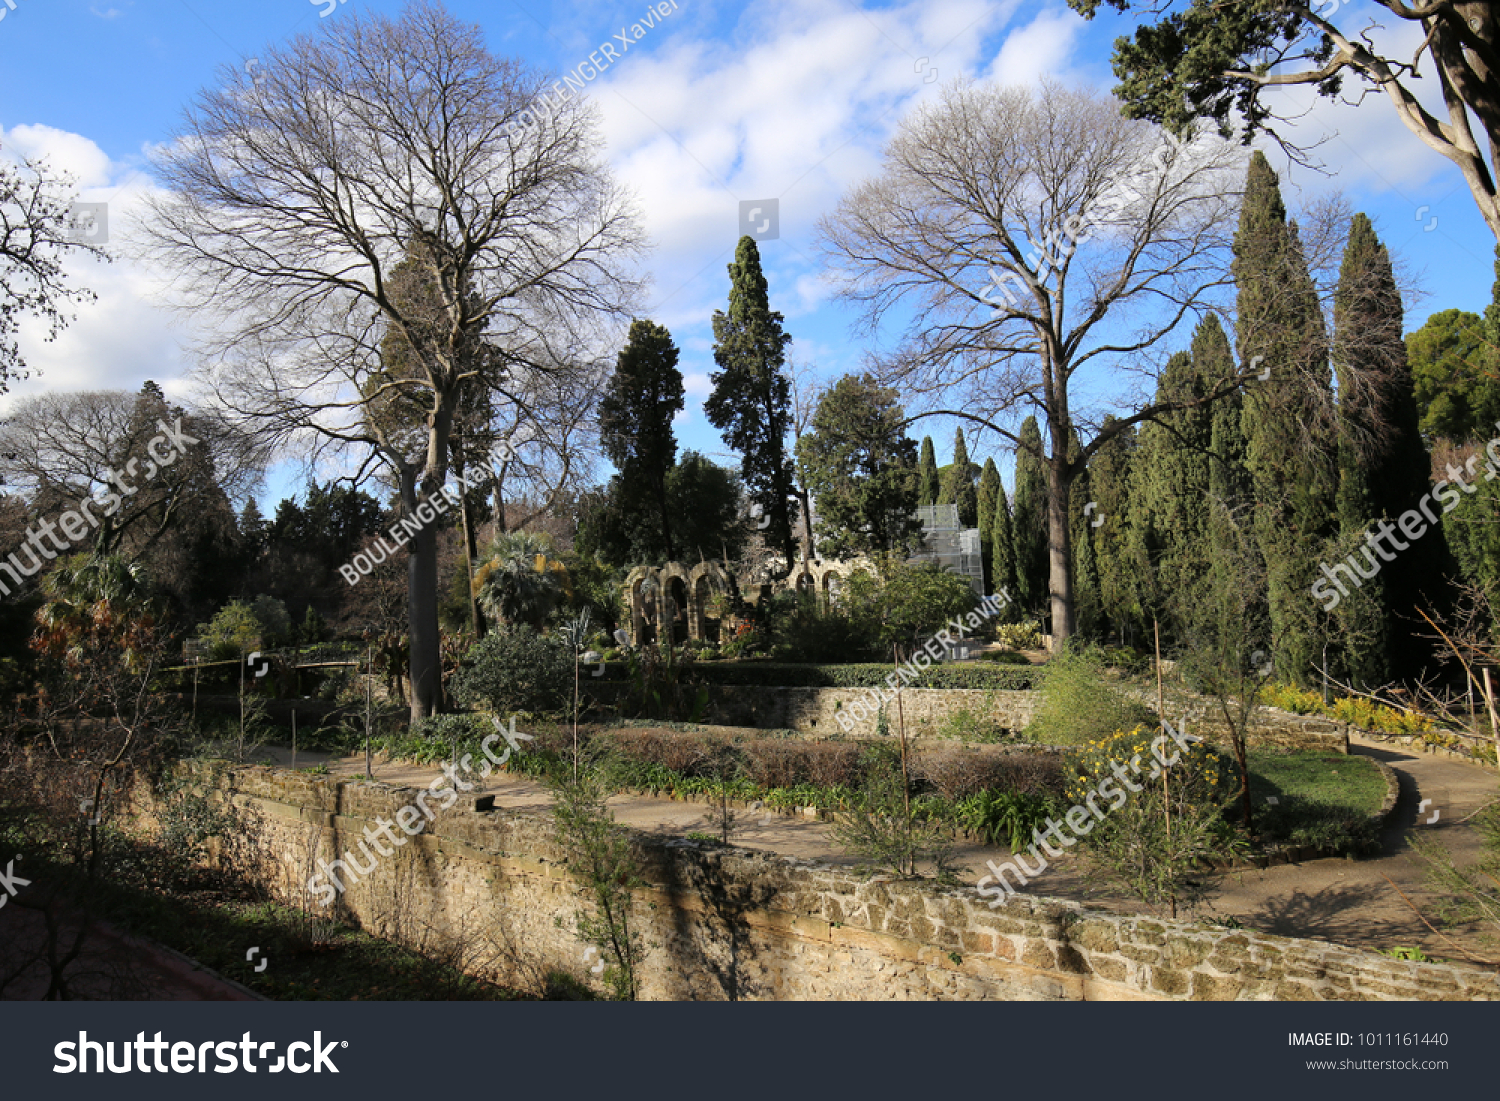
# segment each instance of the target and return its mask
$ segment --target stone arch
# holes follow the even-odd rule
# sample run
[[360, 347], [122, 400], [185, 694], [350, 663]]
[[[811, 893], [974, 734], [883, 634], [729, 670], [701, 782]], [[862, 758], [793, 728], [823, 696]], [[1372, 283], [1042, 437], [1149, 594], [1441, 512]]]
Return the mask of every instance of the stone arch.
[[715, 595], [729, 592], [728, 577], [720, 566], [715, 563], [705, 562], [689, 571], [690, 595], [689, 631], [692, 638], [712, 642], [720, 641], [721, 619], [710, 614], [708, 606]]
[[678, 562], [669, 562], [659, 570], [658, 577], [662, 592], [657, 605], [658, 637], [663, 640], [668, 640], [674, 645], [680, 645], [690, 638], [689, 622], [691, 585], [688, 570]]
[[626, 586], [630, 624], [630, 635], [632, 644], [639, 647], [651, 644], [657, 638], [657, 599], [660, 589], [654, 570], [647, 567], [636, 567], [627, 577]]

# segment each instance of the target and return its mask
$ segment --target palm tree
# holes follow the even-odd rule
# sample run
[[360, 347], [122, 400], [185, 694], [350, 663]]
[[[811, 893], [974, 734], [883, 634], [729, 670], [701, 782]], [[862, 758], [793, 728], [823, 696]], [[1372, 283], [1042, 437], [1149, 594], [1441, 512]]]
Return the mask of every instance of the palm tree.
[[133, 672], [146, 657], [140, 646], [156, 620], [151, 608], [151, 581], [142, 566], [117, 555], [100, 556], [81, 554], [63, 560], [44, 578], [41, 587], [47, 602], [35, 613], [38, 629], [33, 642], [38, 651], [70, 663], [79, 661], [89, 641], [111, 640], [123, 655], [125, 668]]
[[499, 534], [487, 550], [484, 561], [475, 574], [475, 593], [486, 614], [496, 620], [510, 624], [527, 624], [539, 629], [552, 612], [559, 599], [568, 595], [569, 589], [566, 567], [552, 557], [553, 545], [550, 537], [541, 533], [513, 531]]

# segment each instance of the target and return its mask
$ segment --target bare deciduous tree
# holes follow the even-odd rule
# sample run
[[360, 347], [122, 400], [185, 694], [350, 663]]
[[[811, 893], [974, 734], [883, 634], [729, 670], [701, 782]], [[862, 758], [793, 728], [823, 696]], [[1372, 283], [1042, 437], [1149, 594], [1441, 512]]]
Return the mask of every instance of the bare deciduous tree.
[[63, 312], [68, 304], [95, 300], [93, 292], [66, 286], [61, 259], [71, 250], [108, 261], [107, 253], [80, 237], [72, 215], [72, 179], [53, 174], [45, 161], [24, 159], [18, 164], [0, 157], [0, 394], [7, 391], [6, 381], [30, 377], [15, 334], [20, 315], [31, 314], [42, 318], [48, 325], [47, 341], [55, 338], [72, 318]]
[[[0, 426], [0, 483], [30, 496], [32, 515], [51, 515], [79, 504], [122, 476], [130, 490], [113, 513], [102, 516], [88, 548], [103, 556], [123, 552], [135, 558], [155, 547], [170, 530], [193, 528], [222, 513], [233, 527], [227, 503], [242, 504], [259, 485], [267, 462], [263, 448], [213, 417], [169, 408], [158, 392], [136, 395], [121, 390], [40, 394], [20, 401]], [[180, 416], [183, 435], [197, 441], [165, 468], [152, 459], [147, 444], [161, 434], [161, 420], [174, 429]]]
[[[883, 381], [901, 387], [920, 416], [949, 415], [980, 423], [1018, 448], [1020, 420], [1030, 412], [1045, 418], [1049, 489], [1050, 583], [1053, 644], [1059, 647], [1073, 631], [1069, 498], [1072, 483], [1098, 448], [1130, 426], [1168, 411], [1213, 401], [1245, 381], [1234, 377], [1197, 401], [1150, 403], [1157, 371], [1151, 360], [1161, 341], [1216, 305], [1215, 293], [1229, 281], [1228, 249], [1238, 178], [1236, 149], [1215, 141], [1164, 144], [1160, 129], [1123, 119], [1114, 100], [1048, 82], [1038, 92], [957, 83], [903, 122], [887, 150], [883, 173], [854, 190], [821, 226], [825, 251], [842, 277], [841, 297], [863, 309], [866, 329], [876, 334], [896, 315], [905, 324], [898, 346], [876, 362]], [[1106, 371], [1136, 376], [1139, 391], [1132, 411], [1107, 423], [1074, 404]], [[1070, 457], [1069, 440], [1078, 428], [1093, 429], [1092, 439]]]
[[[493, 402], [534, 417], [530, 395], [551, 393], [536, 380], [592, 377], [608, 320], [624, 321], [640, 290], [621, 264], [642, 246], [634, 213], [594, 154], [599, 135], [590, 109], [576, 99], [542, 105], [547, 77], [486, 51], [479, 28], [457, 22], [436, 4], [418, 1], [398, 18], [342, 16], [316, 36], [264, 51], [255, 80], [232, 71], [221, 88], [203, 93], [158, 165], [166, 193], [151, 203], [145, 235], [157, 257], [177, 272], [187, 303], [223, 319], [219, 335], [205, 340], [207, 384], [232, 419], [283, 445], [304, 444], [310, 461], [358, 453], [357, 481], [381, 465], [396, 479], [407, 515], [440, 492], [447, 478], [451, 439], [464, 388], [477, 381]], [[437, 531], [428, 523], [408, 545], [412, 718], [433, 714], [440, 704]], [[391, 276], [412, 255], [438, 299], [406, 308]], [[380, 379], [382, 339], [394, 331], [410, 347], [414, 370]], [[372, 407], [396, 394], [422, 404], [420, 425], [368, 416]]]

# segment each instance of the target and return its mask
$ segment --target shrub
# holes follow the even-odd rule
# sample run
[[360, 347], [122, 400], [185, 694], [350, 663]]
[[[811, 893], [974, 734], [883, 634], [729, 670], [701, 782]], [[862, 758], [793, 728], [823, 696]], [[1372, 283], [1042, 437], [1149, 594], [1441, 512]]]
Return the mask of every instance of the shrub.
[[952, 710], [945, 715], [938, 727], [938, 737], [968, 742], [994, 743], [1011, 738], [1013, 731], [991, 718], [966, 708]]
[[1151, 656], [1128, 646], [1101, 646], [1098, 654], [1106, 666], [1123, 670], [1130, 673], [1143, 673], [1151, 667]]
[[807, 765], [809, 782], [827, 788], [858, 786], [862, 775], [860, 747], [856, 743], [844, 742], [823, 742], [807, 744]]
[[732, 638], [721, 644], [719, 653], [726, 658], [738, 658], [759, 652], [764, 648], [765, 638], [759, 630], [747, 624], [741, 624]]
[[996, 625], [995, 636], [997, 642], [1014, 650], [1035, 650], [1043, 648], [1039, 622], [1027, 621], [1022, 623]]
[[[884, 687], [895, 667], [889, 663], [827, 664], [753, 663], [722, 663], [697, 668], [698, 677], [703, 683], [714, 685], [760, 687], [824, 687], [853, 689]], [[930, 666], [916, 679], [908, 683], [908, 687], [1023, 690], [1035, 687], [1044, 680], [1045, 667], [962, 663]]]
[[1056, 754], [1035, 752], [1022, 754], [1012, 754], [999, 758], [1000, 771], [997, 785], [999, 789], [1024, 794], [1050, 795], [1061, 797], [1067, 786], [1068, 772], [1064, 758]]
[[1096, 650], [1086, 649], [1066, 652], [1051, 659], [1045, 667], [1041, 704], [1035, 717], [1024, 733], [1029, 740], [1050, 745], [1078, 745], [1102, 739], [1116, 732], [1140, 725], [1154, 725], [1155, 717], [1150, 709], [1129, 697], [1105, 677], [1105, 666]]
[[915, 774], [944, 799], [958, 801], [987, 789], [999, 787], [1005, 772], [1001, 759], [993, 755], [958, 747], [941, 747], [918, 751]]
[[701, 734], [679, 733], [651, 730], [620, 730], [610, 736], [618, 752], [625, 760], [641, 764], [654, 764], [686, 777], [709, 776], [714, 774], [713, 764], [724, 754], [725, 739]]
[[[1127, 731], [1119, 731], [1087, 743], [1070, 755], [1066, 796], [1075, 803], [1080, 802], [1105, 779], [1118, 776], [1114, 766], [1119, 764], [1138, 786], [1147, 786], [1145, 777], [1153, 770], [1162, 771], [1151, 753], [1151, 744], [1160, 733], [1159, 728], [1139, 725]], [[1229, 756], [1204, 741], [1193, 742], [1185, 749], [1169, 739], [1161, 751], [1168, 756], [1180, 751], [1181, 757], [1170, 770], [1171, 797], [1174, 807], [1195, 804], [1219, 810], [1235, 795], [1237, 767]], [[1139, 773], [1130, 765], [1137, 756], [1141, 760]]]
[[793, 788], [809, 780], [808, 756], [805, 744], [779, 739], [756, 739], [745, 743], [744, 748], [747, 775], [755, 784], [768, 788]]
[[828, 608], [815, 596], [784, 593], [776, 596], [768, 610], [772, 655], [777, 661], [833, 663], [864, 660], [880, 656], [880, 636], [867, 619], [852, 617], [837, 608]]
[[1030, 666], [1031, 662], [1023, 655], [1012, 650], [990, 650], [981, 652], [977, 655], [980, 660], [1001, 664], [1011, 665]]
[[513, 625], [495, 630], [470, 649], [452, 682], [454, 697], [468, 706], [483, 706], [500, 715], [521, 712], [537, 715], [561, 713], [571, 702], [575, 671], [573, 650], [560, 637], [540, 635], [529, 626]]
[[[1174, 918], [1180, 906], [1191, 908], [1202, 902], [1215, 885], [1200, 875], [1204, 860], [1238, 854], [1245, 846], [1222, 816], [1222, 808], [1234, 785], [1225, 781], [1236, 773], [1232, 759], [1202, 741], [1181, 747], [1169, 741], [1162, 752], [1177, 759], [1163, 771], [1151, 755], [1151, 744], [1158, 735], [1156, 728], [1139, 727], [1087, 743], [1075, 757], [1066, 798], [1073, 805], [1087, 806], [1087, 798], [1097, 790], [1103, 798], [1094, 801], [1103, 814], [1079, 840], [1091, 858], [1090, 873], [1113, 881], [1153, 908], [1165, 908]], [[1107, 792], [1107, 785], [1124, 797], [1122, 803]], [[1130, 777], [1126, 784], [1117, 779], [1123, 774]], [[1132, 768], [1137, 758], [1145, 768]]]
[[472, 714], [441, 714], [421, 719], [412, 725], [404, 737], [399, 735], [385, 739], [382, 746], [389, 755], [420, 763], [429, 763], [446, 760], [452, 755], [456, 743], [458, 758], [468, 754], [480, 762], [486, 761], [480, 746], [486, 736], [494, 732], [494, 725], [485, 716]]

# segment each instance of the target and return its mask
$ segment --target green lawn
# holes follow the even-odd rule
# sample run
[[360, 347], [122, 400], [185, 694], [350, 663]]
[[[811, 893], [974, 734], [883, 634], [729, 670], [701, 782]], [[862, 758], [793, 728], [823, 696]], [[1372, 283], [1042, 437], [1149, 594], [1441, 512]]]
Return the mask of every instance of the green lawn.
[[1368, 758], [1334, 755], [1319, 751], [1280, 752], [1267, 748], [1252, 748], [1249, 753], [1252, 796], [1258, 806], [1265, 804], [1267, 797], [1275, 797], [1284, 802], [1289, 797], [1344, 808], [1353, 814], [1370, 815], [1379, 810], [1386, 791], [1385, 782], [1378, 768]]

